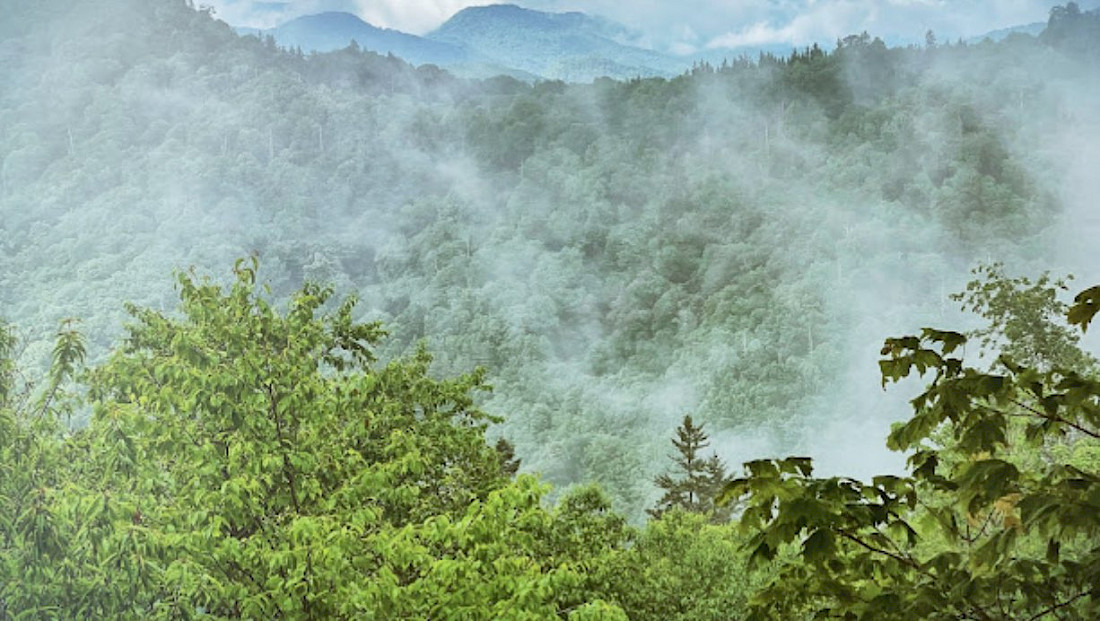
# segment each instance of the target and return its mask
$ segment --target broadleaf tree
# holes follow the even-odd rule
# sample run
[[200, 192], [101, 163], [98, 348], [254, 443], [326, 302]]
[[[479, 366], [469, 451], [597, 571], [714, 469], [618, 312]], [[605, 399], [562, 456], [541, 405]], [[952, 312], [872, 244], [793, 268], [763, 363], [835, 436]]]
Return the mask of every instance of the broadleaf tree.
[[[134, 307], [124, 343], [86, 377], [93, 414], [89, 427], [67, 436], [55, 428], [8, 433], [11, 421], [26, 426], [3, 408], [0, 466], [21, 476], [0, 480], [5, 520], [0, 550], [0, 617], [118, 618], [479, 619], [612, 615], [617, 608], [582, 583], [585, 532], [599, 524], [585, 517], [592, 506], [561, 515], [542, 506], [547, 488], [529, 475], [513, 479], [514, 462], [484, 439], [489, 417], [475, 407], [473, 392], [485, 388], [482, 371], [448, 380], [429, 375], [430, 356], [422, 349], [409, 358], [376, 363], [372, 349], [383, 334], [379, 325], [354, 319], [354, 298], [336, 304], [329, 289], [307, 283], [281, 310], [257, 286], [255, 260], [237, 264], [228, 287], [186, 272], [179, 275], [180, 309], [172, 315]], [[78, 363], [71, 334], [63, 334], [55, 360], [60, 378]], [[575, 539], [553, 539], [563, 529], [579, 532]], [[46, 449], [28, 450], [28, 441], [40, 442]], [[547, 552], [550, 539], [561, 544]]]
[[[866, 619], [959, 619], [996, 620], [1091, 619], [1100, 614], [1100, 464], [1094, 454], [1100, 440], [1100, 384], [1088, 363], [1083, 370], [1056, 366], [1027, 366], [1002, 355], [991, 370], [971, 368], [962, 356], [967, 339], [962, 333], [925, 329], [921, 335], [887, 339], [880, 363], [884, 385], [916, 374], [932, 378], [927, 388], [912, 400], [913, 417], [894, 428], [887, 441], [891, 449], [910, 452], [908, 476], [877, 476], [868, 483], [844, 477], [814, 478], [809, 459], [764, 460], [748, 463], [749, 475], [728, 484], [722, 498], [746, 500], [740, 526], [750, 533], [750, 560], [763, 561], [776, 573], [753, 599], [752, 618], [800, 617]], [[1064, 309], [1070, 322], [1085, 326], [1095, 313], [1087, 292]], [[1080, 354], [1058, 357], [1078, 362], [1090, 360]], [[1018, 280], [1008, 288], [1030, 285]]]

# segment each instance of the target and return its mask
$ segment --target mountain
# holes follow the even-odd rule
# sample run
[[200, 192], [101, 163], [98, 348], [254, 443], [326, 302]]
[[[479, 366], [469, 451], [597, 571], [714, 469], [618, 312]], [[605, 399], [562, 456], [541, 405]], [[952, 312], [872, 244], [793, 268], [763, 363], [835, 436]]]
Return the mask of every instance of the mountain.
[[529, 9], [511, 4], [496, 4], [493, 5], [469, 7], [458, 12], [438, 28], [431, 36], [438, 38], [456, 37], [469, 42], [471, 37], [492, 36], [492, 30], [500, 28], [509, 29], [513, 35], [518, 32], [543, 37], [581, 34], [597, 38], [615, 40], [621, 43], [634, 34], [623, 25], [608, 19], [579, 12], [552, 13]]
[[628, 44], [636, 35], [619, 23], [578, 12], [546, 13], [508, 4], [464, 8], [427, 36], [431, 40], [462, 47], [477, 55], [545, 78], [579, 82], [602, 76], [621, 78], [671, 75], [681, 72], [689, 62]]
[[431, 40], [395, 30], [379, 28], [364, 21], [355, 15], [342, 12], [327, 12], [295, 18], [273, 29], [263, 30], [241, 28], [237, 31], [243, 34], [271, 35], [281, 47], [300, 48], [305, 51], [326, 52], [344, 48], [354, 41], [362, 48], [384, 55], [393, 54], [415, 65], [427, 64], [446, 65], [468, 62], [472, 60], [465, 49], [449, 43]]
[[992, 31], [979, 36], [968, 39], [967, 43], [979, 43], [987, 39], [995, 42], [1000, 41], [1006, 38], [1010, 35], [1019, 33], [1034, 36], [1038, 36], [1047, 26], [1047, 22], [1035, 22], [1027, 24], [1013, 26]]
[[329, 12], [299, 17], [271, 29], [236, 28], [238, 33], [260, 36], [271, 35], [280, 46], [318, 52], [328, 52], [344, 48], [353, 40], [363, 49], [382, 54], [393, 54], [415, 65], [436, 64], [461, 77], [478, 78], [506, 75], [529, 82], [545, 79], [558, 79], [570, 82], [590, 82], [599, 76], [625, 79], [637, 77], [670, 77], [684, 72], [697, 62], [720, 64], [723, 60], [768, 53], [784, 56], [790, 53], [792, 46], [785, 44], [728, 49], [705, 50], [688, 56], [676, 56], [633, 45], [642, 35], [612, 20], [579, 12], [549, 13], [506, 4], [464, 8], [435, 30], [423, 37], [371, 25], [349, 12]]
[[[1037, 37], [1051, 24], [1050, 20], [1046, 21], [1017, 25], [991, 31], [984, 34], [967, 39], [967, 43], [979, 43], [987, 39], [995, 42], [1000, 41], [1013, 34], [1024, 34]], [[1089, 9], [1076, 3], [1076, 14], [1085, 18], [1084, 23], [1094, 20], [1100, 19], [1100, 6]], [[1068, 9], [1068, 2], [1066, 7], [1056, 7], [1052, 9], [1051, 18], [1056, 20], [1058, 15], [1065, 16], [1067, 10], [1073, 15], [1073, 10]]]
[[236, 28], [238, 33], [259, 36], [271, 35], [282, 48], [301, 48], [305, 52], [328, 52], [344, 48], [354, 41], [363, 49], [382, 54], [393, 54], [415, 65], [436, 64], [464, 77], [485, 78], [496, 75], [507, 75], [527, 81], [550, 78], [571, 81], [589, 81], [600, 76], [623, 77], [666, 75], [677, 73], [687, 64], [654, 52], [620, 43], [635, 35], [623, 26], [612, 21], [576, 13], [553, 14], [529, 10], [510, 5], [497, 5], [463, 10], [426, 38], [395, 30], [379, 28], [350, 13], [329, 12], [299, 17], [271, 29]]

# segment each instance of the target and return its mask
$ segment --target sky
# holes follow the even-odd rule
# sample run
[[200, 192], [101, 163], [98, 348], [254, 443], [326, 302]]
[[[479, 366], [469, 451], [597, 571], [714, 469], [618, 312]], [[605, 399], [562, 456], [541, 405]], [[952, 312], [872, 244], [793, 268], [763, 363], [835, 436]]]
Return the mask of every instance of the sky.
[[[515, 4], [544, 11], [578, 10], [619, 21], [639, 33], [636, 43], [664, 51], [684, 53], [716, 48], [781, 44], [804, 45], [814, 42], [829, 44], [838, 38], [865, 30], [890, 42], [923, 42], [925, 32], [932, 29], [941, 41], [979, 35], [1001, 28], [1046, 20], [1054, 0], [629, 0], [512, 0]], [[271, 27], [296, 16], [331, 10], [355, 13], [371, 24], [417, 34], [429, 32], [463, 7], [490, 4], [493, 0], [282, 0], [259, 2], [252, 0], [204, 0], [215, 8], [219, 17], [235, 26]], [[1097, 2], [1078, 2], [1087, 9]]]

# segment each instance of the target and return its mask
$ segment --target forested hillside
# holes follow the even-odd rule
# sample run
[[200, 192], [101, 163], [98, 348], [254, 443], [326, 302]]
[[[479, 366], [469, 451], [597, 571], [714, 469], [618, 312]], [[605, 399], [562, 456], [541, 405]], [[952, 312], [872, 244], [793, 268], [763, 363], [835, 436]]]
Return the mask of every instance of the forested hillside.
[[246, 36], [180, 0], [45, 0], [6, 5], [0, 35], [0, 619], [859, 619], [1092, 620], [1100, 614], [1100, 382], [1081, 337], [1100, 308], [1100, 287], [1080, 289], [1059, 276], [1071, 270], [1094, 285], [1100, 187], [1100, 14], [1058, 5], [1040, 36], [1010, 35], [1004, 41], [891, 49], [867, 33], [777, 56], [733, 59], [674, 78], [526, 83], [503, 77], [473, 82], [355, 48], [309, 56]]
[[94, 5], [54, 0], [14, 6], [0, 26], [4, 89], [0, 90], [0, 316], [16, 325], [28, 346], [21, 360], [44, 368], [59, 320], [77, 316], [92, 361], [105, 359], [125, 320], [124, 301], [165, 311], [175, 307], [169, 276], [178, 267], [219, 274], [238, 257], [256, 255], [276, 299], [285, 299], [307, 279], [361, 295], [356, 319], [380, 320], [390, 335], [375, 351], [382, 360], [399, 358], [427, 340], [438, 378], [485, 368], [493, 392], [479, 397], [479, 407], [506, 420], [490, 430], [513, 441], [524, 468], [559, 486], [598, 481], [626, 514], [638, 519], [658, 496], [650, 481], [669, 464], [665, 439], [687, 412], [704, 422], [731, 463], [751, 457], [746, 451], [813, 452], [835, 467], [880, 467], [850, 449], [878, 438], [903, 413], [875, 393], [874, 358], [883, 337], [937, 321], [955, 310], [945, 295], [962, 287], [975, 261], [1005, 260], [1021, 271], [1071, 266], [1093, 220], [1062, 220], [1084, 203], [1082, 167], [1096, 160], [1097, 102], [1095, 17], [1061, 10], [1041, 37], [1011, 36], [999, 43], [890, 49], [866, 33], [776, 57], [734, 59], [672, 79], [526, 84], [509, 78], [469, 81], [351, 48], [325, 55], [301, 55], [233, 30], [181, 2], [112, 0]]

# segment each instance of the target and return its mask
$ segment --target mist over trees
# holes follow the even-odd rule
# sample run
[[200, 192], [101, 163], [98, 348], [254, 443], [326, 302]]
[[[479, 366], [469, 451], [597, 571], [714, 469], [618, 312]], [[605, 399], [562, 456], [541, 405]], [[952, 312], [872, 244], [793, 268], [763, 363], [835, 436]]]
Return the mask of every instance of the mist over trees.
[[[0, 339], [0, 620], [29, 609], [60, 616], [365, 618], [497, 617], [508, 612], [545, 617], [700, 619], [840, 610], [872, 618], [881, 603], [858, 582], [869, 571], [886, 571], [896, 611], [967, 610], [900, 595], [929, 571], [945, 571], [968, 519], [1004, 525], [983, 557], [1006, 581], [972, 583], [982, 597], [998, 588], [1024, 589], [1030, 614], [1090, 615], [1096, 598], [1070, 576], [1095, 561], [1096, 525], [1084, 519], [1063, 539], [1047, 513], [1023, 500], [1047, 480], [1083, 510], [1097, 486], [1090, 400], [1095, 363], [1064, 324], [1069, 286], [1053, 277], [1015, 277], [1090, 266], [1089, 168], [1100, 140], [1097, 13], [1059, 5], [1041, 36], [1012, 35], [999, 42], [891, 48], [868, 32], [775, 55], [701, 64], [678, 78], [527, 83], [506, 77], [470, 81], [357, 49], [307, 55], [235, 33], [208, 12], [174, 0], [46, 1], [14, 5], [0, 26], [0, 246]], [[1031, 433], [975, 411], [890, 442], [926, 455], [905, 478], [898, 459], [877, 448], [892, 422], [912, 416], [902, 391], [879, 396], [876, 357], [884, 337], [954, 324], [1006, 366], [960, 379], [943, 332], [893, 344], [893, 364], [906, 355], [980, 401], [1072, 394], [1071, 412]], [[669, 441], [688, 422], [704, 426], [717, 464], [703, 501], [681, 501]], [[774, 453], [815, 455], [826, 470], [895, 476], [864, 488], [811, 477], [805, 461], [758, 462], [727, 496], [745, 491], [745, 514], [711, 504], [718, 479], [741, 476], [741, 462]], [[812, 512], [761, 513], [775, 490], [819, 497], [830, 512], [854, 490], [887, 507], [888, 517]], [[899, 565], [835, 539], [882, 526], [921, 535]], [[995, 458], [1016, 468], [1007, 488], [966, 487]], [[1048, 552], [1042, 565], [1007, 565], [1013, 545]], [[1051, 598], [1027, 591], [1032, 570], [1062, 580]], [[934, 442], [949, 473], [935, 470], [920, 442]], [[764, 561], [756, 574], [744, 569], [746, 541]], [[814, 581], [813, 564], [837, 569], [834, 582]], [[910, 491], [932, 497], [931, 509], [907, 506]], [[956, 526], [932, 538], [929, 524], [942, 517]], [[957, 301], [977, 262], [987, 267]], [[969, 488], [965, 512], [949, 501]], [[1013, 387], [988, 392], [992, 375]]]
[[1061, 153], [1051, 149], [1052, 136], [1094, 130], [1094, 119], [1074, 116], [1075, 94], [1091, 58], [1055, 41], [1018, 36], [997, 44], [890, 49], [866, 33], [778, 57], [732, 60], [670, 80], [597, 81], [589, 85], [458, 80], [427, 65], [419, 68], [352, 48], [330, 54], [303, 56], [252, 37], [237, 37], [227, 26], [176, 2], [110, 2], [93, 10], [58, 1], [21, 8], [11, 22], [25, 25], [3, 43], [9, 85], [2, 96], [3, 309], [31, 341], [26, 358], [45, 361], [51, 329], [62, 317], [81, 317], [93, 360], [102, 358], [124, 319], [121, 299], [167, 309], [173, 299], [163, 277], [179, 266], [217, 267], [256, 253], [276, 293], [287, 295], [304, 279], [333, 283], [340, 292], [361, 292], [363, 316], [384, 321], [391, 335], [380, 356], [396, 357], [427, 338], [442, 374], [489, 368], [495, 389], [484, 407], [511, 416], [499, 432], [513, 440], [525, 465], [558, 484], [597, 480], [633, 515], [648, 506], [664, 454], [661, 438], [690, 410], [719, 438], [751, 432], [761, 445], [813, 450], [804, 433], [837, 410], [852, 409], [850, 363], [884, 334], [938, 314], [945, 303], [928, 300], [960, 287], [973, 261], [997, 256], [1033, 266], [1055, 242], [1043, 234], [1058, 215]]

